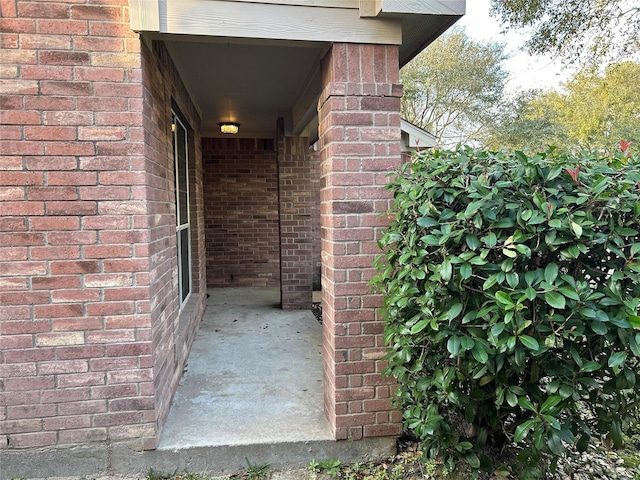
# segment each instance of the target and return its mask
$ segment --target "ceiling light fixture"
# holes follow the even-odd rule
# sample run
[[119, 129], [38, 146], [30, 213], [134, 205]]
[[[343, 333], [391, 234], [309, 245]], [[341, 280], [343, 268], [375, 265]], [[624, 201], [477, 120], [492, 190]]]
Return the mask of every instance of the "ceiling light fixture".
[[237, 134], [239, 130], [240, 125], [239, 123], [231, 122], [223, 122], [219, 124], [221, 132], [221, 133], [226, 134]]

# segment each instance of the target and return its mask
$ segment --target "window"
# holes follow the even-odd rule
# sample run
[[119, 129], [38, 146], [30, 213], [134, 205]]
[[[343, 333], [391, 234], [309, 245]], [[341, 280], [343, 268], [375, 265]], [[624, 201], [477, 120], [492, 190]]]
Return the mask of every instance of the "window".
[[181, 309], [185, 304], [191, 292], [192, 281], [191, 268], [191, 236], [189, 202], [190, 198], [189, 191], [188, 168], [189, 170], [188, 145], [189, 139], [185, 123], [178, 114], [172, 111], [173, 152], [174, 160], [175, 182], [177, 233], [177, 251], [180, 303]]

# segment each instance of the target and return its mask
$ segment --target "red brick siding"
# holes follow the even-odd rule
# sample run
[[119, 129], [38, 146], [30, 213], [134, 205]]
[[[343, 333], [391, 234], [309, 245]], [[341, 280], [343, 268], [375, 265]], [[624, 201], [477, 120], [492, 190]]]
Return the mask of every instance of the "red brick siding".
[[312, 261], [312, 215], [313, 211], [311, 186], [312, 162], [309, 146], [309, 139], [305, 137], [288, 137], [280, 135], [278, 145], [279, 193], [280, 239], [281, 303], [283, 309], [307, 309], [311, 307], [313, 282]]
[[321, 269], [322, 265], [321, 250], [321, 233], [320, 210], [320, 155], [318, 151], [312, 150], [310, 155], [311, 165], [311, 187], [312, 203], [311, 207], [312, 223], [312, 274], [313, 290], [321, 290]]
[[[129, 30], [127, 0], [106, 0], [97, 4], [29, 2], [7, 2], [1, 4], [0, 37], [4, 50], [0, 58], [3, 81], [0, 116], [3, 126], [0, 141], [0, 363], [0, 449], [136, 439], [142, 448], [153, 448], [204, 305], [204, 268], [197, 268], [192, 310], [178, 317], [176, 299], [175, 221], [173, 215], [173, 167], [167, 146], [169, 109], [165, 86], [169, 87], [197, 130], [198, 123], [175, 71], [163, 64], [164, 78], [157, 70], [159, 63], [147, 49], [141, 56], [138, 36]], [[202, 225], [202, 186], [194, 179], [192, 199], [196, 213], [193, 243], [197, 258], [205, 258]], [[161, 85], [162, 95], [148, 88], [152, 77]], [[200, 179], [200, 167], [196, 160], [191, 178]], [[193, 158], [200, 159], [197, 133]]]
[[385, 364], [380, 360], [384, 353], [383, 324], [377, 313], [382, 298], [372, 294], [368, 282], [373, 274], [372, 262], [379, 251], [376, 240], [388, 220], [380, 215], [389, 207], [390, 195], [384, 188], [388, 171], [400, 165], [400, 96], [398, 50], [396, 46], [380, 46], [335, 44], [322, 61], [323, 90], [319, 103], [319, 120], [321, 159], [321, 204], [323, 313], [325, 389], [325, 409], [337, 439], [395, 435], [401, 432], [401, 414], [390, 407], [391, 379], [380, 376]]
[[[149, 186], [149, 215], [147, 219], [150, 238], [149, 246], [151, 294], [154, 299], [151, 311], [154, 381], [151, 389], [154, 395], [156, 429], [160, 432], [185, 365], [187, 357], [205, 307], [206, 299], [204, 260], [203, 201], [201, 140], [199, 130], [199, 116], [187, 93], [164, 45], [154, 40], [152, 52], [143, 44], [143, 64], [145, 95], [145, 140], [146, 168]], [[193, 284], [190, 303], [179, 313], [179, 295], [177, 279], [177, 265], [174, 168], [172, 148], [171, 117], [172, 99], [177, 103], [181, 113], [185, 116], [190, 128], [190, 175]], [[155, 448], [150, 440], [148, 447]]]
[[[4, 51], [0, 58], [4, 80], [0, 121], [3, 125], [0, 164], [0, 260], [0, 448], [20, 448], [134, 438], [154, 438], [153, 390], [146, 388], [152, 381], [150, 294], [146, 192], [147, 182], [144, 163], [141, 68], [138, 36], [128, 30], [128, 1], [110, 0], [92, 5], [62, 0], [58, 2], [3, 2], [0, 26]], [[90, 39], [103, 44], [102, 50], [91, 44]]]
[[232, 138], [204, 138], [202, 143], [204, 170], [204, 192], [207, 263], [207, 287], [250, 287], [278, 286], [280, 278], [279, 265], [278, 182], [277, 157], [273, 140]]

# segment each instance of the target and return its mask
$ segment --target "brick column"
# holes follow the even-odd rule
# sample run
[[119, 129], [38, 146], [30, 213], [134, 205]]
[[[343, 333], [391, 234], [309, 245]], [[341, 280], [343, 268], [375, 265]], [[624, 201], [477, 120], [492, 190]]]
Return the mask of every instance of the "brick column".
[[389, 207], [390, 195], [384, 188], [388, 171], [400, 164], [400, 97], [398, 49], [394, 46], [335, 44], [322, 61], [323, 90], [319, 102], [319, 122], [321, 157], [321, 203], [325, 405], [325, 410], [337, 439], [399, 435], [401, 431], [401, 415], [389, 405], [394, 381], [381, 375], [384, 365], [381, 359], [385, 352], [383, 341], [383, 324], [379, 317], [380, 296], [372, 294], [368, 282], [374, 273], [372, 262], [379, 251], [376, 240], [388, 220], [380, 215]]
[[309, 148], [309, 139], [305, 137], [287, 137], [280, 135], [278, 145], [279, 208], [280, 224], [280, 269], [281, 303], [283, 309], [311, 309], [313, 283], [312, 260], [312, 212], [311, 181], [312, 163]]

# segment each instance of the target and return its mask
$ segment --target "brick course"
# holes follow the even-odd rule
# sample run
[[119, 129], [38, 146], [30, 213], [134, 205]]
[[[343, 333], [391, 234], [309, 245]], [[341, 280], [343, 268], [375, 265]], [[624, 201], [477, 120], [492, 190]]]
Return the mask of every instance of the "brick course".
[[390, 390], [393, 380], [380, 376], [385, 366], [381, 359], [385, 350], [382, 334], [382, 321], [379, 317], [380, 297], [372, 294], [368, 282], [374, 273], [371, 266], [378, 249], [376, 241], [387, 220], [379, 217], [389, 206], [390, 194], [381, 187], [387, 182], [386, 172], [400, 165], [400, 96], [398, 51], [396, 46], [383, 46], [335, 44], [322, 61], [323, 90], [319, 103], [321, 212], [325, 403], [325, 411], [337, 439], [395, 435], [401, 434], [401, 416], [390, 406]]
[[308, 137], [288, 137], [280, 133], [278, 147], [279, 214], [280, 218], [280, 274], [281, 304], [283, 309], [305, 309], [311, 308], [313, 283], [313, 270], [312, 213], [314, 213], [311, 177], [313, 170]]
[[203, 149], [205, 204], [205, 227], [207, 254], [207, 284], [209, 288], [230, 287], [253, 287], [278, 286], [280, 278], [279, 263], [278, 182], [277, 152], [272, 139], [206, 138], [202, 140]]

